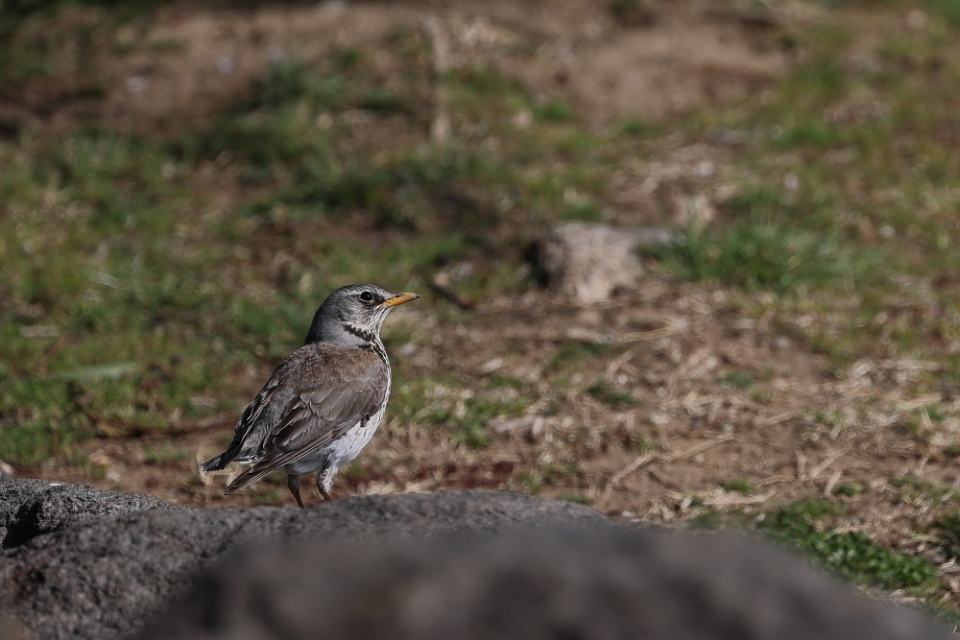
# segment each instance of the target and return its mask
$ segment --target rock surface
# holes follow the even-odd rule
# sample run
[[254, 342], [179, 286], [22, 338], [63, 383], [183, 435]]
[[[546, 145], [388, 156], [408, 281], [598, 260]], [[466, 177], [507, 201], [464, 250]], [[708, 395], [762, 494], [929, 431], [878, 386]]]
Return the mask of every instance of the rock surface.
[[951, 638], [947, 628], [937, 628], [918, 613], [872, 603], [792, 557], [755, 540], [724, 535], [669, 535], [609, 527], [574, 530], [519, 531], [500, 536], [401, 544], [316, 542], [240, 552], [203, 577], [188, 597], [143, 634], [138, 640], [409, 640], [529, 640], [633, 638], [647, 640], [907, 640]]
[[552, 290], [580, 303], [588, 304], [606, 300], [619, 288], [633, 287], [644, 272], [637, 248], [641, 246], [668, 244], [673, 238], [667, 230], [648, 228], [620, 228], [609, 225], [571, 222], [555, 226], [537, 243], [535, 260]]
[[279, 507], [202, 509], [182, 508], [151, 497], [41, 481], [13, 480], [0, 484], [0, 524], [5, 547], [0, 553], [0, 624], [16, 618], [35, 638], [108, 640], [112, 638], [232, 640], [322, 638], [369, 640], [382, 638], [543, 639], [645, 638], [650, 640], [765, 639], [886, 640], [952, 637], [920, 614], [871, 602], [786, 554], [755, 540], [716, 535], [678, 535], [621, 529], [596, 512], [580, 505], [514, 494], [471, 491], [345, 498], [304, 510]]
[[583, 506], [514, 494], [474, 492], [452, 492], [424, 495], [349, 497], [304, 510], [283, 507], [196, 509], [178, 507], [150, 497], [39, 481], [12, 480], [0, 486], [0, 519], [11, 542], [0, 554], [0, 612], [17, 618], [41, 639], [80, 638], [103, 640], [135, 632], [171, 598], [182, 595], [192, 583], [195, 575], [225, 552], [236, 547], [295, 538], [370, 540], [491, 533], [522, 525], [578, 524], [586, 526], [611, 526], [606, 518]]
[[156, 509], [183, 509], [150, 495], [101, 490], [82, 485], [27, 479], [15, 480], [9, 479], [0, 483], [0, 550], [15, 547], [39, 535], [53, 532], [84, 521], [98, 519], [109, 515]]

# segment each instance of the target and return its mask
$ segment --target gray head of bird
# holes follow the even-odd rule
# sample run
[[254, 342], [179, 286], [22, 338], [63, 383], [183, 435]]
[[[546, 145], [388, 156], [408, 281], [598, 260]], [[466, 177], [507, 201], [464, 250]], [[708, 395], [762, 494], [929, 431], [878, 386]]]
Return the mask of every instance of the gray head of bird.
[[304, 343], [327, 342], [360, 346], [377, 341], [382, 323], [391, 310], [397, 306], [421, 297], [414, 293], [405, 293], [395, 294], [373, 284], [352, 284], [337, 289], [326, 298], [316, 312]]

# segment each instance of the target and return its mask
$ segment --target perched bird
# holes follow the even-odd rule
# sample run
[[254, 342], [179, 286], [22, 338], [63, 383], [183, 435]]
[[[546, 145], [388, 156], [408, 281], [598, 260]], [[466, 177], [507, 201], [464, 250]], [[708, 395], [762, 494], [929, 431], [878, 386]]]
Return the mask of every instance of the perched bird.
[[379, 334], [383, 322], [392, 308], [421, 297], [413, 293], [392, 294], [370, 283], [344, 286], [330, 294], [317, 310], [303, 345], [283, 360], [254, 399], [244, 410], [235, 428], [235, 435], [225, 451], [201, 464], [203, 471], [220, 470], [233, 460], [252, 465], [229, 484], [224, 493], [230, 494], [281, 468], [288, 474], [288, 486], [301, 509], [300, 476], [316, 471], [316, 485], [324, 499], [330, 500], [329, 492], [338, 468], [354, 459], [370, 440], [382, 419], [391, 388], [391, 367]]

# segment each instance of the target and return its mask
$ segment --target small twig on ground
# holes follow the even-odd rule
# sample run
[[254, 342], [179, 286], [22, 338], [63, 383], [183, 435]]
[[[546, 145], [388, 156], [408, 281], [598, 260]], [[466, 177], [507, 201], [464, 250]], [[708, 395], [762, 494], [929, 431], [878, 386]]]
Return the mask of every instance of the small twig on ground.
[[456, 306], [464, 310], [472, 310], [476, 305], [471, 301], [463, 297], [450, 286], [435, 278], [427, 282], [430, 289]]
[[737, 22], [749, 26], [765, 27], [766, 28], [783, 26], [785, 21], [782, 15], [768, 9], [763, 8], [755, 9], [725, 9], [711, 8], [704, 11], [704, 15], [709, 19], [721, 22]]
[[[733, 494], [722, 491], [718, 491], [711, 494], [697, 494], [696, 497], [699, 505], [704, 506], [725, 507], [730, 506], [741, 506], [763, 504], [769, 501], [774, 496], [774, 492], [752, 495], [745, 495]], [[683, 510], [689, 507], [692, 502], [693, 496], [674, 492], [669, 494], [671, 498], [680, 502]]]
[[732, 435], [726, 435], [696, 445], [682, 452], [667, 455], [655, 453], [649, 453], [640, 455], [618, 472], [613, 475], [605, 486], [599, 502], [606, 503], [609, 499], [614, 489], [630, 474], [642, 467], [655, 461], [660, 462], [671, 462], [690, 458], [718, 444], [730, 441], [734, 439]]
[[505, 339], [526, 341], [535, 340], [559, 343], [573, 340], [587, 342], [619, 344], [628, 344], [638, 342], [652, 341], [680, 333], [680, 328], [671, 326], [648, 331], [612, 334], [603, 333], [585, 329], [575, 328], [560, 332], [535, 332], [525, 329], [519, 331], [515, 330], [505, 333]]
[[682, 491], [682, 486], [677, 483], [665, 478], [659, 473], [650, 468], [647, 472], [651, 478], [663, 486], [674, 491]]
[[449, 101], [444, 79], [447, 72], [451, 66], [450, 44], [447, 35], [440, 21], [435, 14], [428, 12], [422, 17], [421, 22], [425, 34], [431, 46], [432, 58], [434, 93], [434, 118], [431, 125], [431, 139], [436, 144], [445, 143], [449, 137], [451, 126], [448, 107]]
[[834, 473], [824, 488], [823, 494], [826, 499], [830, 497], [834, 488], [836, 484], [839, 480], [842, 475], [842, 470], [838, 469]]
[[765, 427], [771, 427], [801, 415], [806, 409], [802, 408], [800, 409], [793, 409], [788, 411], [782, 412], [763, 418], [759, 420], [760, 424]]
[[206, 431], [218, 429], [235, 424], [235, 415], [231, 413], [225, 413], [209, 417], [194, 423], [176, 427], [158, 428], [106, 416], [95, 412], [85, 405], [81, 398], [76, 397], [73, 402], [79, 411], [98, 428], [97, 436], [101, 439], [108, 440], [117, 439], [121, 440], [141, 438], [146, 439], [183, 437]]
[[758, 482], [758, 486], [769, 486], [769, 485], [787, 482], [793, 482], [795, 479], [793, 475], [787, 474], [783, 474], [779, 475], [770, 477]]
[[834, 452], [819, 464], [811, 469], [804, 480], [815, 480], [824, 470], [849, 451], [849, 447], [846, 447]]
[[622, 368], [624, 368], [627, 362], [637, 355], [635, 349], [631, 349], [610, 361], [605, 370], [605, 375], [607, 378], [611, 378]]

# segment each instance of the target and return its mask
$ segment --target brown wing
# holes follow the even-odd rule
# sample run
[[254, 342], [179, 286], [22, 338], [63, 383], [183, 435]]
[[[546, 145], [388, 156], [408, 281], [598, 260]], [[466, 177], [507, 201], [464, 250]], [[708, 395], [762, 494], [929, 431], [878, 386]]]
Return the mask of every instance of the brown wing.
[[235, 428], [235, 434], [226, 450], [201, 464], [202, 470], [208, 472], [222, 469], [238, 456], [246, 443], [247, 439], [258, 431], [259, 424], [271, 405], [275, 403], [286, 405], [289, 401], [283, 397], [284, 393], [282, 382], [288, 369], [292, 368], [297, 363], [295, 359], [288, 357], [279, 365], [265, 385], [257, 395], [248, 405], [243, 412]]
[[311, 379], [324, 382], [300, 387], [286, 406], [277, 423], [264, 440], [262, 451], [255, 463], [228, 486], [225, 493], [230, 494], [274, 471], [320, 449], [365, 418], [373, 416], [385, 402], [389, 370], [386, 365], [374, 352], [350, 349], [348, 353], [341, 352], [339, 358], [332, 358], [327, 349], [314, 361]]

